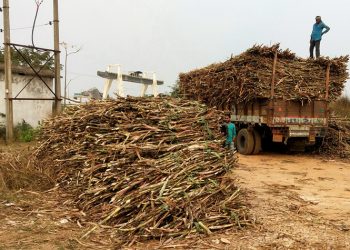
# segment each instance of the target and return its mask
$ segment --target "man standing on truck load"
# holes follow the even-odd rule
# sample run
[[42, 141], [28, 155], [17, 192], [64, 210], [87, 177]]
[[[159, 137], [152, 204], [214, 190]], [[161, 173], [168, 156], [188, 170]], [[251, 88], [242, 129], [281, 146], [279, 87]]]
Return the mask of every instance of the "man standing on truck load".
[[221, 124], [221, 133], [226, 136], [226, 139], [224, 143], [224, 147], [229, 148], [227, 149], [233, 150], [235, 149], [234, 144], [234, 139], [236, 136], [236, 129], [234, 124], [232, 123], [230, 114], [227, 114], [225, 117], [225, 122], [222, 126]]
[[[313, 26], [313, 31], [312, 29], [310, 44], [310, 58], [311, 58], [315, 57], [313, 55], [314, 49], [316, 46], [316, 58], [319, 58], [320, 54], [320, 43], [323, 35], [329, 31], [330, 29], [327, 25], [323, 23], [320, 16], [316, 16], [316, 22]], [[325, 31], [322, 30], [325, 29]]]

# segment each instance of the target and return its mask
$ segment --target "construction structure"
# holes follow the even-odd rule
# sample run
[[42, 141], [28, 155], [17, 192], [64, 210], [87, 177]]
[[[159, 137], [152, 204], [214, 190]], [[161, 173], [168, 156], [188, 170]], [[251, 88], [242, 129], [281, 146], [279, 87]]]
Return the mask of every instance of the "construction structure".
[[[117, 84], [117, 88], [116, 95], [120, 97], [125, 97], [123, 81], [132, 82], [142, 84], [141, 92], [140, 95], [141, 97], [145, 96], [148, 86], [152, 86], [152, 93], [154, 97], [158, 97], [158, 85], [163, 85], [165, 81], [157, 80], [156, 72], [150, 72], [134, 71], [127, 74], [123, 74], [121, 70], [121, 66], [119, 64], [115, 64], [111, 65], [108, 65], [107, 70], [103, 72], [98, 70], [97, 75], [105, 79], [105, 83], [103, 93], [103, 99], [108, 99], [108, 94], [114, 80], [116, 80]], [[149, 77], [150, 74], [153, 77]]]

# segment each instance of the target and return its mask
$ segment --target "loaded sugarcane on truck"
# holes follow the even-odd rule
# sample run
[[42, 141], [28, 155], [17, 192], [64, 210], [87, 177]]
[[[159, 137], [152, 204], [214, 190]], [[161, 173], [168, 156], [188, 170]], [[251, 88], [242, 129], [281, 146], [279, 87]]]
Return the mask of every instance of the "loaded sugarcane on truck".
[[[237, 148], [240, 153], [245, 155], [254, 154], [258, 154], [262, 149], [263, 142], [269, 144], [272, 142], [288, 145], [291, 151], [304, 151], [307, 146], [314, 146], [324, 138], [326, 130], [328, 126], [329, 81], [330, 67], [328, 66], [326, 72], [326, 77], [325, 82], [326, 92], [324, 98], [308, 100], [309, 101], [291, 100], [284, 100], [280, 98], [274, 98], [274, 92], [275, 70], [273, 70], [271, 89], [271, 98], [257, 99], [248, 103], [237, 104], [232, 107], [232, 120], [235, 124], [238, 131], [236, 141]], [[275, 60], [273, 69], [275, 69], [276, 60]]]
[[179, 74], [179, 84], [180, 92], [184, 97], [202, 102], [211, 107], [230, 112], [232, 120], [236, 126], [237, 135], [235, 144], [239, 152], [246, 155], [257, 154], [262, 150], [277, 146], [292, 151], [303, 151], [309, 147], [317, 146], [323, 141], [328, 127], [329, 103], [336, 100], [342, 93], [349, 75], [347, 69], [348, 56], [333, 58], [320, 58], [316, 60], [306, 59], [297, 56], [289, 50], [280, 50], [278, 44], [271, 46], [256, 45], [246, 51], [223, 62], [211, 64], [206, 67]]

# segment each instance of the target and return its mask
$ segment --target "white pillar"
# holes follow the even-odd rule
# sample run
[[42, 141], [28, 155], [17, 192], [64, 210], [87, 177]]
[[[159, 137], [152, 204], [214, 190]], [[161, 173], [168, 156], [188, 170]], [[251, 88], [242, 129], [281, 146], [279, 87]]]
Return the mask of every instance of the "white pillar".
[[122, 74], [120, 65], [118, 65], [117, 68], [117, 72], [118, 76], [117, 81], [117, 95], [120, 97], [125, 97], [124, 90], [123, 82], [122, 78]]
[[147, 90], [148, 86], [147, 84], [143, 84], [141, 91], [141, 97], [144, 97]]
[[[148, 85], [146, 84], [142, 84], [140, 96], [143, 97], [144, 97], [148, 88]], [[148, 73], [147, 72], [143, 72], [142, 76], [143, 78], [147, 78]]]
[[111, 79], [106, 79], [103, 92], [103, 100], [106, 100], [108, 96], [109, 91], [111, 87], [113, 80]]
[[[111, 87], [113, 80], [111, 79], [106, 79], [103, 92], [103, 98], [101, 99], [105, 100], [107, 99], [109, 91]], [[110, 72], [110, 66], [107, 67], [107, 72]]]
[[156, 97], [158, 96], [158, 89], [157, 82], [156, 73], [153, 73], [153, 85], [152, 83], [153, 91], [153, 96]]

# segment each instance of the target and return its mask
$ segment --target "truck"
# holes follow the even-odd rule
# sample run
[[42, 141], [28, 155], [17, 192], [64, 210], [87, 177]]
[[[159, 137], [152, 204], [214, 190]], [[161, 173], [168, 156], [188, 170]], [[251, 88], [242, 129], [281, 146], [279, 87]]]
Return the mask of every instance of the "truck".
[[232, 112], [232, 121], [235, 123], [237, 131], [236, 145], [239, 152], [244, 155], [257, 154], [262, 150], [263, 143], [269, 145], [272, 143], [280, 143], [288, 146], [291, 151], [304, 151], [306, 147], [314, 146], [321, 142], [325, 135], [328, 124], [328, 100], [311, 100], [305, 103], [294, 100], [287, 101], [282, 99], [259, 99], [246, 104], [239, 104], [234, 106]]
[[232, 108], [232, 121], [235, 123], [237, 131], [236, 145], [239, 152], [245, 155], [258, 154], [262, 149], [264, 144], [269, 146], [273, 143], [279, 143], [286, 146], [291, 151], [303, 151], [308, 147], [316, 146], [321, 143], [326, 134], [329, 117], [329, 101], [330, 67], [328, 66], [326, 70], [325, 88], [326, 92], [323, 98], [303, 100], [286, 100], [274, 97], [275, 60], [272, 73], [271, 94], [270, 98], [262, 98], [246, 103], [235, 104]]

